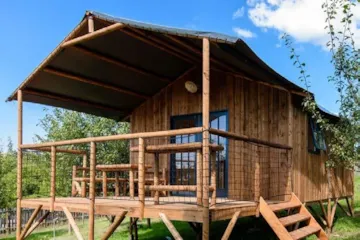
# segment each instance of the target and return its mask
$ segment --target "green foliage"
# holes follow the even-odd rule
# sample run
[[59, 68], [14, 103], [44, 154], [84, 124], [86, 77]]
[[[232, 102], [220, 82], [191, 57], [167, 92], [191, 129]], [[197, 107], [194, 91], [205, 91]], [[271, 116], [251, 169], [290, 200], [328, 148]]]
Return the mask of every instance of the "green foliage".
[[[360, 87], [360, 60], [359, 56], [360, 52], [356, 47], [351, 27], [353, 15], [352, 8], [357, 5], [354, 1], [346, 0], [325, 0], [322, 7], [326, 15], [326, 24], [325, 28], [328, 32], [330, 39], [327, 45], [332, 57], [331, 62], [334, 68], [334, 73], [328, 77], [329, 82], [334, 84], [340, 96], [339, 102], [340, 108], [339, 116], [340, 120], [336, 122], [330, 122], [329, 119], [325, 118], [318, 108], [313, 95], [309, 92], [310, 84], [310, 76], [306, 72], [306, 64], [300, 60], [300, 56], [295, 51], [292, 40], [289, 35], [284, 34], [283, 38], [290, 51], [290, 58], [300, 73], [299, 80], [304, 83], [307, 95], [304, 99], [303, 104], [304, 108], [319, 125], [328, 137], [327, 145], [330, 159], [327, 163], [329, 167], [344, 166], [352, 169], [359, 159], [360, 131], [360, 95], [359, 91]], [[339, 21], [343, 25], [341, 30], [336, 29], [335, 26]]]

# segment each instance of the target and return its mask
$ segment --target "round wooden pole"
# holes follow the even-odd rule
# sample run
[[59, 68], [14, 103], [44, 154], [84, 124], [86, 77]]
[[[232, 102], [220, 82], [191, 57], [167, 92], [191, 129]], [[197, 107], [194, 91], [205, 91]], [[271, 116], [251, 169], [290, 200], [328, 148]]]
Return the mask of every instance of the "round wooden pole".
[[203, 130], [203, 219], [202, 236], [203, 240], [208, 240], [209, 238], [209, 192], [209, 139], [209, 119], [210, 87], [210, 44], [209, 39], [205, 38], [203, 40], [203, 71], [202, 78], [203, 82], [202, 103], [202, 108]]
[[[81, 197], [85, 198], [86, 196], [86, 183], [87, 182], [83, 181], [81, 183]], [[83, 162], [82, 166], [85, 168], [87, 167], [87, 156], [85, 153], [83, 156]], [[82, 177], [85, 178], [86, 176], [86, 170], [84, 169], [82, 172]]]
[[51, 190], [50, 194], [51, 200], [50, 208], [50, 212], [53, 212], [54, 210], [56, 186], [56, 149], [53, 145], [51, 148]]
[[115, 196], [118, 197], [120, 196], [120, 189], [119, 176], [119, 172], [115, 172]]
[[196, 172], [197, 190], [196, 194], [197, 198], [197, 204], [198, 206], [202, 206], [202, 174], [203, 170], [202, 161], [203, 161], [202, 156], [202, 152], [201, 150], [197, 150], [196, 163]]
[[89, 234], [88, 239], [90, 240], [94, 240], [94, 223], [95, 217], [94, 219], [95, 209], [95, 179], [96, 171], [95, 173], [96, 167], [96, 146], [95, 142], [91, 142], [90, 149], [90, 179], [89, 198], [90, 202], [89, 203]]
[[144, 138], [139, 138], [139, 147], [138, 166], [138, 193], [140, 208], [140, 218], [141, 220], [144, 216], [145, 196], [145, 150]]
[[21, 235], [21, 210], [22, 188], [22, 161], [23, 157], [22, 150], [20, 147], [22, 145], [23, 135], [23, 101], [22, 91], [18, 90], [17, 94], [18, 106], [18, 110], [17, 108], [18, 114], [18, 142], [17, 163], [17, 200], [16, 221], [16, 239], [19, 240]]
[[[159, 154], [154, 154], [154, 184], [155, 186], [159, 185]], [[155, 191], [154, 198], [154, 203], [155, 205], [159, 204], [159, 191]]]
[[217, 176], [216, 159], [216, 155], [217, 155], [215, 151], [214, 151], [212, 152], [211, 153], [211, 183], [212, 191], [211, 204], [212, 206], [216, 204], [216, 180]]
[[102, 172], [103, 176], [103, 182], [102, 180], [103, 186], [102, 186], [103, 188], [103, 197], [107, 197], [107, 175], [106, 171], [104, 171]]
[[72, 197], [75, 197], [77, 192], [76, 186], [75, 185], [75, 181], [76, 177], [77, 169], [76, 165], [73, 165], [72, 172]]

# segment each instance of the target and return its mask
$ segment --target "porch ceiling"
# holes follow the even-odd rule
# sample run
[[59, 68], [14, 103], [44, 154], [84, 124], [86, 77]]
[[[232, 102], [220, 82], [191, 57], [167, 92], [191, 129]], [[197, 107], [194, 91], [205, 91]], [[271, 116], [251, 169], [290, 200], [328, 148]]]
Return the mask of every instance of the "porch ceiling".
[[91, 14], [94, 19], [95, 31], [119, 22], [125, 26], [97, 37], [71, 46], [63, 47], [59, 46], [19, 87], [7, 100], [10, 101], [18, 99], [16, 93], [18, 89], [23, 90], [23, 101], [38, 103], [87, 113], [114, 119], [121, 120], [130, 114], [135, 108], [186, 72], [195, 67], [201, 68], [201, 49], [203, 37], [208, 37], [212, 43], [211, 54], [211, 67], [224, 71], [243, 73], [254, 79], [281, 86], [290, 90], [303, 91], [300, 87], [285, 79], [268, 66], [241, 40], [236, 38], [214, 33], [193, 31], [164, 27], [111, 17], [106, 15], [94, 12], [87, 12], [83, 20], [79, 25], [69, 36], [67, 40], [81, 36], [87, 33], [86, 17]]

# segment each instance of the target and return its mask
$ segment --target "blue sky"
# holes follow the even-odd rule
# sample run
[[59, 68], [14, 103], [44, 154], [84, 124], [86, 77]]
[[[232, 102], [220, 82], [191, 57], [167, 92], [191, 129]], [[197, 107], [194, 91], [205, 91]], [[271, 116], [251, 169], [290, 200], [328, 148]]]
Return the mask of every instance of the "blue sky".
[[[226, 1], [205, 0], [159, 1], [140, 0], [126, 1], [113, 0], [107, 1], [72, 1], [68, 0], [56, 1], [25, 1], [1, 0], [0, 5], [1, 36], [0, 41], [0, 138], [5, 145], [8, 137], [16, 141], [16, 130], [17, 126], [16, 113], [16, 102], [5, 103], [6, 98], [81, 20], [86, 10], [93, 10], [120, 17], [176, 27], [213, 31], [241, 37], [268, 65], [293, 82], [302, 85], [298, 80], [298, 72], [291, 63], [288, 52], [279, 36], [284, 31], [290, 33], [295, 39], [295, 47], [308, 67], [308, 72], [311, 76], [311, 91], [315, 93], [317, 101], [323, 106], [333, 112], [337, 112], [338, 108], [336, 103], [337, 95], [335, 90], [327, 80], [327, 76], [331, 73], [330, 56], [323, 46], [325, 37], [321, 30], [325, 21], [321, 18], [315, 23], [309, 22], [303, 17], [285, 19], [291, 9], [286, 9], [289, 4], [282, 3], [291, 0], [266, 0]], [[35, 133], [42, 133], [37, 124], [40, 118], [44, 116], [44, 106], [32, 104], [24, 104], [24, 143], [31, 143]], [[315, 9], [319, 8], [322, 2], [304, 0]], [[296, 9], [307, 8], [310, 6], [294, 5]], [[314, 14], [314, 18], [318, 19], [318, 14]]]

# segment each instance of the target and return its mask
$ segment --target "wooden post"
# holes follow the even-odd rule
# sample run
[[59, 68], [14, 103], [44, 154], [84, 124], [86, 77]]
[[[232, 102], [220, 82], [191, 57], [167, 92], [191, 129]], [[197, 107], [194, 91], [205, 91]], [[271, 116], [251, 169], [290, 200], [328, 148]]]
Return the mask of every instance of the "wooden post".
[[139, 147], [138, 166], [138, 193], [140, 208], [140, 218], [141, 220], [144, 216], [145, 196], [145, 147], [144, 140], [143, 138], [139, 138]]
[[332, 224], [331, 219], [331, 209], [332, 211], [331, 204], [331, 198], [328, 198], [327, 210], [327, 214], [326, 219], [327, 217], [328, 227], [327, 232], [330, 233], [331, 231]]
[[103, 178], [103, 187], [102, 185], [103, 191], [103, 197], [107, 197], [107, 175], [106, 171], [104, 171], [102, 172]]
[[197, 190], [196, 194], [197, 198], [197, 205], [200, 206], [202, 205], [202, 174], [203, 170], [202, 163], [203, 159], [202, 158], [202, 154], [201, 150], [197, 150], [196, 163], [196, 172]]
[[216, 152], [214, 151], [212, 152], [211, 153], [211, 182], [212, 190], [211, 205], [212, 206], [216, 204], [216, 179], [217, 175], [216, 160]]
[[89, 198], [90, 202], [89, 203], [89, 232], [88, 239], [90, 240], [94, 240], [94, 224], [95, 204], [95, 179], [96, 171], [95, 173], [96, 165], [96, 146], [95, 142], [91, 142], [90, 149], [90, 181], [89, 194]]
[[127, 211], [123, 211], [121, 215], [115, 217], [114, 221], [113, 222], [101, 238], [101, 240], [107, 240], [113, 234], [116, 229], [122, 222], [124, 220], [127, 213]]
[[[154, 184], [155, 186], [159, 185], [159, 154], [154, 154]], [[155, 191], [154, 198], [154, 203], [155, 205], [159, 204], [159, 191]]]
[[50, 212], [53, 212], [54, 210], [55, 201], [56, 189], [56, 147], [52, 146], [51, 149], [51, 185], [50, 200], [51, 198], [50, 207]]
[[[291, 148], [293, 145], [293, 109], [292, 94], [290, 91], [288, 94], [288, 107], [289, 105], [288, 112], [288, 144]], [[287, 185], [286, 194], [290, 193], [294, 191], [294, 186], [292, 170], [293, 168], [292, 154], [292, 150], [287, 150], [288, 163], [290, 166], [287, 172], [288, 172], [289, 175], [287, 176], [288, 178]], [[290, 199], [285, 199], [288, 200]]]
[[203, 144], [202, 148], [203, 152], [203, 221], [202, 236], [203, 240], [208, 240], [209, 238], [209, 176], [209, 116], [210, 91], [210, 43], [208, 38], [203, 38], [203, 60], [202, 89], [202, 108], [203, 130]]
[[119, 197], [120, 196], [120, 192], [119, 189], [120, 191], [119, 176], [119, 172], [115, 172], [115, 197]]
[[[81, 197], [85, 198], [86, 196], [86, 183], [87, 182], [83, 181], [81, 183]], [[87, 167], [87, 156], [85, 153], [83, 156], [83, 162], [82, 166], [85, 168]], [[86, 176], [86, 170], [84, 169], [82, 172], [82, 177], [85, 178]]]
[[354, 199], [352, 195], [350, 198], [350, 202], [349, 199], [349, 197], [346, 197], [346, 201], [349, 212], [352, 218], [353, 216], [354, 218]]
[[18, 106], [18, 110], [17, 108], [18, 114], [18, 142], [17, 163], [17, 199], [16, 220], [16, 239], [18, 240], [20, 239], [21, 231], [21, 211], [22, 189], [22, 161], [23, 157], [22, 150], [20, 147], [22, 144], [23, 132], [22, 127], [23, 129], [23, 102], [22, 91], [18, 90], [17, 94]]
[[41, 223], [47, 218], [50, 213], [48, 210], [42, 217], [31, 226], [25, 235], [25, 237], [23, 238], [27, 238]]
[[73, 165], [72, 172], [72, 197], [75, 197], [77, 192], [77, 190], [75, 185], [75, 181], [77, 169], [76, 165]]
[[225, 240], [229, 239], [230, 236], [235, 225], [240, 214], [240, 211], [236, 211], [238, 212], [235, 212], [226, 229], [221, 239], [221, 240]]

